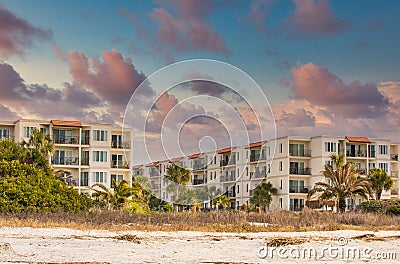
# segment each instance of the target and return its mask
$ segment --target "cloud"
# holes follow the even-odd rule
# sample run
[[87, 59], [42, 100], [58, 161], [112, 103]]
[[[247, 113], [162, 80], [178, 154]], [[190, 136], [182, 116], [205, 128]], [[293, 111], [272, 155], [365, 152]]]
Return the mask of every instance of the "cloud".
[[293, 0], [295, 5], [295, 9], [293, 15], [286, 21], [291, 28], [296, 32], [304, 34], [317, 35], [322, 35], [338, 33], [343, 31], [350, 27], [350, 23], [348, 20], [339, 18], [336, 15], [330, 8], [330, 2], [327, 0]]
[[231, 91], [230, 89], [221, 84], [212, 81], [214, 80], [212, 76], [204, 74], [192, 69], [189, 69], [187, 73], [183, 78], [185, 80], [192, 80], [189, 82], [187, 82], [183, 84], [183, 86], [190, 89], [197, 94], [204, 95], [204, 94], [220, 98], [221, 97], [223, 93]]
[[7, 120], [14, 121], [19, 118], [18, 114], [17, 114], [9, 109], [8, 107], [4, 105], [0, 105], [0, 119], [3, 120]]
[[350, 83], [346, 83], [331, 72], [325, 67], [317, 66], [311, 62], [306, 64], [299, 64], [291, 70], [292, 80], [292, 91], [295, 98], [304, 99], [314, 104], [327, 107], [332, 113], [352, 118], [363, 117], [368, 117], [370, 118], [382, 116], [386, 113], [386, 108], [388, 101], [386, 97], [380, 92], [375, 84], [370, 82], [364, 84], [359, 81], [354, 81]]
[[4, 6], [0, 6], [0, 56], [7, 57], [14, 54], [24, 55], [27, 49], [33, 45], [34, 40], [48, 40], [52, 37], [52, 32], [41, 29], [31, 24], [27, 21], [19, 17], [14, 13], [10, 11]]
[[284, 123], [293, 127], [314, 127], [315, 125], [316, 119], [312, 112], [308, 111], [304, 109], [295, 109], [297, 110], [293, 113], [284, 111], [281, 118], [280, 118], [278, 122], [284, 122]]
[[55, 53], [62, 61], [67, 62], [67, 58], [63, 52], [56, 44], [52, 44], [51, 47]]
[[265, 33], [270, 33], [270, 30], [266, 28], [266, 23], [267, 17], [270, 13], [270, 6], [276, 2], [275, 0], [253, 0], [251, 1], [250, 2], [250, 9], [246, 16], [247, 20], [249, 20], [254, 26], [258, 31]]
[[[150, 49], [162, 55], [168, 63], [173, 62], [173, 56], [172, 52], [185, 52], [191, 50], [198, 50], [224, 54], [228, 52], [224, 39], [217, 31], [210, 22], [210, 17], [214, 11], [222, 3], [217, 3], [211, 0], [198, 1], [196, 0], [180, 0], [176, 1], [162, 0], [157, 2], [159, 6], [153, 9], [149, 16], [150, 20], [156, 27], [156, 32], [145, 26], [149, 22], [142, 23], [137, 15], [124, 8], [120, 9], [119, 13], [130, 20], [135, 27], [137, 33], [145, 44], [145, 49]], [[136, 43], [133, 46], [135, 51], [141, 50]]]
[[[102, 60], [98, 59], [88, 59], [85, 54], [72, 50], [69, 53], [69, 66], [70, 72], [75, 82], [93, 92], [112, 105], [112, 106], [121, 111], [125, 108], [131, 96], [137, 87], [146, 79], [145, 75], [137, 70], [129, 58], [124, 59], [120, 53], [115, 50], [109, 51], [103, 51], [102, 56]], [[148, 89], [149, 95], [154, 91]]]

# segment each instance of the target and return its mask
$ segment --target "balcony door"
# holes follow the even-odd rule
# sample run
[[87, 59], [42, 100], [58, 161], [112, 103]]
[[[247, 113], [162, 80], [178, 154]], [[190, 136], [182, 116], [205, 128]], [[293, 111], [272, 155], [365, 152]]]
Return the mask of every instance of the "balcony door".
[[290, 162], [290, 173], [293, 174], [303, 174], [304, 170], [304, 162]]
[[55, 164], [66, 165], [71, 165], [72, 161], [72, 151], [68, 150], [56, 150], [55, 153], [54, 158], [54, 162]]
[[122, 168], [123, 166], [123, 155], [119, 155], [113, 154], [112, 157], [112, 166], [115, 168]]
[[122, 148], [122, 135], [112, 135], [112, 147], [115, 148]]

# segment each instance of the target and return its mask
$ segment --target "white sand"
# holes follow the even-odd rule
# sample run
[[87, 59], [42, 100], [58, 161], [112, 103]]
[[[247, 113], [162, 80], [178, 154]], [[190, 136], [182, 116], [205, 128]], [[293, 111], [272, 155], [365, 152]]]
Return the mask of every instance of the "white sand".
[[[400, 231], [381, 231], [377, 232], [359, 231], [305, 232], [238, 233], [177, 232], [156, 232], [134, 231], [114, 232], [98, 230], [84, 231], [62, 228], [17, 228], [1, 227], [0, 232], [0, 263], [56, 262], [93, 262], [126, 263], [209, 263], [217, 262], [264, 263], [366, 263], [396, 263], [400, 258]], [[300, 245], [291, 245], [284, 248], [297, 248], [314, 247], [322, 252], [322, 248], [332, 245], [340, 248], [336, 242], [337, 237], [348, 237], [348, 244], [342, 247], [358, 247], [362, 250], [367, 247], [372, 249], [371, 257], [377, 252], [395, 252], [397, 260], [364, 259], [362, 255], [358, 260], [338, 258], [330, 258], [327, 252], [323, 260], [307, 259], [294, 259], [286, 252], [287, 259], [280, 259], [275, 252], [274, 258], [260, 258], [257, 253], [260, 248], [267, 240], [276, 237], [305, 238], [307, 242]], [[139, 237], [140, 243], [121, 240], [114, 238], [126, 234]], [[384, 240], [367, 241], [353, 238], [365, 234], [372, 234]]]

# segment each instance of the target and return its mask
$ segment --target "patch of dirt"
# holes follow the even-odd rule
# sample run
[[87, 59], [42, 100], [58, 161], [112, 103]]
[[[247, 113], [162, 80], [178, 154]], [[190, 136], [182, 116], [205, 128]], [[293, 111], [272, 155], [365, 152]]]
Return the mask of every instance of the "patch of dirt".
[[141, 242], [141, 239], [135, 235], [125, 234], [123, 235], [112, 237], [113, 239], [122, 240], [128, 241], [131, 242], [138, 244], [142, 243]]

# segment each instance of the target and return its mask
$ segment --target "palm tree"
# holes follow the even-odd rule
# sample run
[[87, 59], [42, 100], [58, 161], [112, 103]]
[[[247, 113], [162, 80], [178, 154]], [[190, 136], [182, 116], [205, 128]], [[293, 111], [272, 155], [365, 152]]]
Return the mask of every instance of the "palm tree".
[[215, 187], [217, 186], [205, 186], [202, 188], [197, 190], [197, 195], [199, 199], [205, 201], [209, 201], [211, 209], [212, 209], [212, 199], [218, 195], [219, 193], [220, 195], [220, 190]]
[[228, 197], [224, 195], [220, 195], [218, 196], [214, 199], [212, 201], [212, 205], [217, 206], [217, 210], [218, 209], [220, 205], [224, 209], [226, 208], [229, 207], [230, 203], [230, 201], [229, 197]]
[[54, 151], [54, 145], [49, 135], [48, 134], [44, 134], [39, 130], [35, 128], [30, 135], [29, 138], [28, 142], [24, 141], [23, 140], [21, 144], [26, 147], [30, 147], [35, 149], [37, 150], [47, 158], [51, 157], [50, 156]]
[[273, 187], [273, 185], [269, 182], [265, 183], [265, 182], [259, 185], [253, 190], [253, 194], [251, 198], [250, 199], [250, 203], [255, 206], [260, 206], [264, 207], [264, 210], [268, 209], [269, 210], [270, 203], [272, 202], [272, 195], [276, 195], [278, 191], [277, 189]]
[[367, 199], [371, 192], [371, 185], [368, 179], [359, 175], [355, 167], [354, 163], [345, 163], [343, 154], [339, 155], [332, 154], [331, 158], [333, 165], [329, 164], [325, 164], [325, 169], [322, 173], [329, 182], [317, 182], [312, 190], [308, 194], [308, 200], [315, 194], [320, 193], [320, 199], [323, 200], [336, 199], [338, 211], [342, 213], [346, 210], [346, 198], [353, 198], [357, 195]]
[[370, 170], [368, 177], [368, 179], [371, 183], [371, 187], [375, 194], [377, 200], [381, 200], [381, 195], [383, 190], [389, 190], [391, 189], [393, 185], [393, 181], [389, 175], [383, 170], [378, 168], [374, 168]]
[[[168, 165], [166, 175], [168, 178], [172, 183], [171, 184], [167, 186], [167, 191], [170, 193], [174, 193], [175, 200], [177, 200], [179, 196], [179, 190], [180, 185], [186, 185], [190, 180], [190, 171], [187, 169], [180, 166], [176, 164], [173, 164], [169, 166]], [[177, 203], [174, 202], [175, 209], [176, 211], [178, 210]]]
[[126, 202], [133, 194], [132, 188], [129, 185], [127, 181], [123, 180], [119, 181], [117, 185], [114, 179], [112, 185], [113, 186], [112, 191], [104, 185], [99, 183], [94, 184], [90, 189], [94, 191], [93, 196], [101, 201], [103, 201], [107, 204], [109, 211], [112, 207], [114, 209], [121, 208]]

